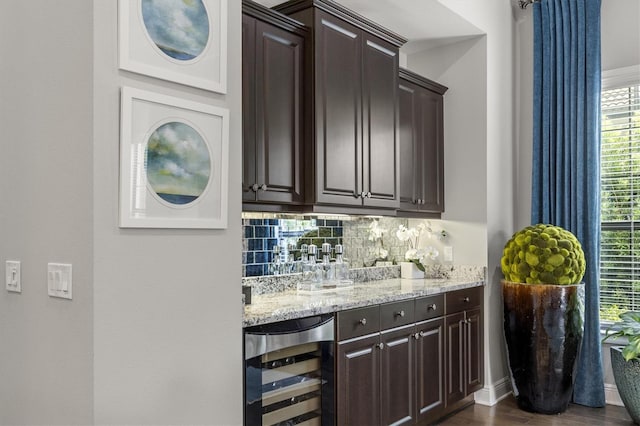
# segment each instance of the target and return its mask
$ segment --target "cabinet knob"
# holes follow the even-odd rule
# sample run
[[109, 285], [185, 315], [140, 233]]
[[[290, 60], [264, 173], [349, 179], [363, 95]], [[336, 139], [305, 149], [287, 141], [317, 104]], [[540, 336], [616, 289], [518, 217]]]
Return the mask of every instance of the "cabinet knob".
[[398, 312], [395, 312], [394, 315], [397, 316], [403, 317], [405, 316], [405, 312], [406, 311], [402, 310]]
[[430, 310], [435, 310], [433, 311], [437, 310], [437, 306], [434, 302], [434, 304], [431, 304], [427, 306], [427, 310], [429, 311]]
[[384, 343], [381, 342], [376, 345], [374, 346], [376, 346], [380, 349], [383, 349], [384, 347]]
[[425, 200], [421, 200], [421, 204], [423, 205], [427, 203], [426, 202]]
[[464, 297], [463, 300], [463, 302], [468, 303], [470, 302], [470, 298], [468, 297]]
[[421, 199], [417, 199], [416, 202], [416, 204], [420, 205], [422, 204], [422, 200]]
[[255, 192], [257, 192], [259, 189], [259, 185], [256, 183], [255, 183], [251, 186], [251, 190]]
[[266, 191], [267, 191], [268, 188], [266, 184], [262, 184], [260, 187], [261, 190]]
[[367, 196], [367, 192], [363, 191], [361, 194], [361, 198], [366, 198]]
[[371, 191], [367, 192], [367, 198], [371, 198], [372, 197], [372, 193], [370, 192]]
[[413, 335], [414, 339], [418, 340], [421, 336], [420, 333], [416, 333]]
[[420, 337], [423, 337], [428, 336], [426, 335], [428, 334], [423, 331], [422, 331], [419, 333]]
[[367, 321], [366, 318], [363, 318], [358, 322], [362, 325], [366, 325]]

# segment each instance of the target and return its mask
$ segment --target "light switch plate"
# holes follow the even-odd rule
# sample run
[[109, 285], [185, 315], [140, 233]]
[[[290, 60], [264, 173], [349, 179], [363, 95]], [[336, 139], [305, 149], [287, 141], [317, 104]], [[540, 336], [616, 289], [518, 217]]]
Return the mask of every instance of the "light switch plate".
[[47, 272], [48, 296], [68, 299], [72, 299], [72, 264], [53, 263], [49, 263]]
[[6, 289], [11, 292], [21, 293], [21, 265], [20, 261], [6, 261], [5, 273], [6, 281]]
[[444, 249], [444, 261], [447, 262], [452, 262], [453, 260], [453, 247], [451, 246], [445, 246]]

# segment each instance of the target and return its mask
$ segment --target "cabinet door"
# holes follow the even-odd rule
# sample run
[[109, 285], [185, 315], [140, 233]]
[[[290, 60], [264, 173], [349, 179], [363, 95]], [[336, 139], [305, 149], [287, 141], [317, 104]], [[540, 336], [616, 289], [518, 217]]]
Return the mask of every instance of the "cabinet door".
[[440, 416], [445, 405], [445, 388], [444, 384], [445, 378], [445, 352], [444, 319], [440, 318], [416, 324], [415, 360], [416, 364], [416, 396], [417, 412], [416, 417], [418, 421], [432, 421]]
[[256, 192], [252, 190], [252, 186], [257, 183], [256, 168], [256, 123], [255, 119], [256, 115], [255, 84], [255, 59], [256, 53], [255, 34], [256, 20], [250, 16], [242, 15], [242, 93], [243, 127], [242, 152], [243, 163], [242, 174], [242, 183], [243, 201], [256, 201]]
[[317, 11], [315, 27], [315, 62], [316, 84], [315, 92], [316, 136], [316, 202], [323, 203], [360, 206], [362, 202], [360, 195], [364, 190], [362, 183], [362, 111], [361, 103], [362, 95], [361, 82], [362, 34], [360, 30], [321, 11]]
[[422, 187], [418, 188], [417, 184], [421, 183], [421, 169], [419, 145], [418, 124], [418, 92], [420, 88], [406, 81], [400, 80], [399, 89], [399, 135], [400, 157], [399, 177], [400, 181], [399, 196], [401, 210], [417, 210], [418, 206], [417, 202], [419, 197], [417, 193], [419, 189], [422, 195]]
[[464, 330], [465, 326], [464, 321], [465, 320], [464, 311], [459, 313], [445, 317], [446, 342], [446, 378], [445, 382], [446, 398], [446, 405], [448, 406], [464, 398], [465, 394], [465, 334]]
[[421, 120], [420, 137], [422, 144], [422, 152], [421, 156], [422, 168], [421, 180], [422, 195], [418, 198], [422, 199], [420, 210], [432, 212], [444, 212], [444, 165], [443, 110], [443, 97], [437, 93], [425, 89], [420, 92], [420, 112]]
[[368, 194], [363, 200], [364, 206], [369, 206], [395, 208], [399, 208], [399, 163], [397, 90], [398, 92], [398, 55], [397, 48], [369, 34], [363, 33], [363, 55], [362, 59], [363, 103], [363, 190]]
[[381, 351], [381, 399], [380, 403], [381, 417], [381, 424], [388, 425], [410, 424], [414, 423], [415, 410], [413, 397], [415, 384], [413, 354], [413, 335], [414, 325], [381, 332], [381, 342], [383, 346]]
[[379, 334], [367, 337], [350, 340], [345, 343], [339, 342], [337, 346], [337, 373], [336, 377], [337, 387], [337, 395], [336, 408], [338, 425], [376, 425], [380, 423], [379, 403], [380, 399], [380, 361]]
[[303, 202], [303, 172], [302, 168], [303, 156], [303, 82], [304, 38], [257, 20], [255, 29], [256, 35], [255, 73], [256, 135], [256, 182], [258, 186], [257, 197], [259, 201], [286, 203]]
[[475, 309], [466, 312], [466, 327], [467, 325], [466, 350], [467, 363], [466, 392], [467, 395], [479, 390], [483, 387], [484, 356], [483, 339], [483, 328], [482, 313], [481, 309]]

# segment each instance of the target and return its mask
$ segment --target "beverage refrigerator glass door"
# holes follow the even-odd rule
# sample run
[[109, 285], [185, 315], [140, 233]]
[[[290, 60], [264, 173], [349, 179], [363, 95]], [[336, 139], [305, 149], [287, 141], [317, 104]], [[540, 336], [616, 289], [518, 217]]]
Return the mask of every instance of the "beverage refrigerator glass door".
[[265, 425], [295, 425], [300, 423], [328, 425], [333, 425], [335, 421], [334, 406], [334, 322], [332, 313], [316, 316], [290, 320], [246, 328], [244, 333], [245, 383], [244, 389], [245, 405], [244, 422], [245, 426]]

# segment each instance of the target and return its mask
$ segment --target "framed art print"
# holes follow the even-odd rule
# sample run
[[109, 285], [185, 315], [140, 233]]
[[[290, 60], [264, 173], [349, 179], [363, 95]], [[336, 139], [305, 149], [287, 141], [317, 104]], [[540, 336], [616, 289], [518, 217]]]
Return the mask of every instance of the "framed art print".
[[123, 86], [121, 96], [120, 181], [120, 226], [126, 228], [227, 228], [228, 165], [228, 109]]
[[220, 93], [226, 93], [227, 19], [227, 0], [118, 0], [119, 46], [119, 65], [121, 69]]

